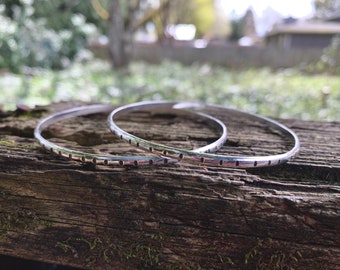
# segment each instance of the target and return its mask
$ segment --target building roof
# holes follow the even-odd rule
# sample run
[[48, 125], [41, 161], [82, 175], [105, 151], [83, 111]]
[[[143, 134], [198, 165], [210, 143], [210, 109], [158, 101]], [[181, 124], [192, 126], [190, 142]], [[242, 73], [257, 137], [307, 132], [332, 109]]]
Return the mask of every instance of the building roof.
[[271, 36], [281, 34], [340, 34], [340, 23], [332, 22], [295, 22], [297, 23], [280, 24], [276, 25], [267, 35], [267, 36]]

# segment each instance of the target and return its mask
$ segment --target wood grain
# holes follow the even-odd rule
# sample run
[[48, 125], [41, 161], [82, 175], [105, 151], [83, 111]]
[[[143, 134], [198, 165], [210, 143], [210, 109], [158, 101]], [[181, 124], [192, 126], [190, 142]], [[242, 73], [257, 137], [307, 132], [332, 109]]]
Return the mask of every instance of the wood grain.
[[[184, 162], [164, 166], [142, 167], [106, 167], [79, 163], [55, 156], [42, 150], [33, 137], [33, 130], [40, 118], [49, 113], [81, 104], [80, 102], [53, 104], [26, 112], [19, 111], [0, 114], [0, 254], [72, 266], [84, 269], [340, 269], [340, 238], [339, 233], [340, 215], [340, 122], [318, 122], [294, 120], [279, 120], [298, 133], [302, 146], [299, 155], [287, 164], [266, 168], [240, 169], [206, 166]], [[201, 146], [215, 139], [218, 134], [198, 121], [171, 116], [154, 116], [139, 114], [120, 122], [125, 128], [144, 138], [189, 149]], [[66, 146], [97, 153], [125, 154], [145, 154], [142, 150], [134, 148], [115, 138], [107, 129], [104, 115], [94, 115], [65, 121], [50, 128], [45, 134], [48, 138]], [[260, 155], [285, 151], [292, 144], [275, 131], [264, 129], [261, 123], [250, 122], [235, 115], [225, 115], [222, 110], [208, 111], [228, 124], [229, 140], [220, 152], [225, 154]]]

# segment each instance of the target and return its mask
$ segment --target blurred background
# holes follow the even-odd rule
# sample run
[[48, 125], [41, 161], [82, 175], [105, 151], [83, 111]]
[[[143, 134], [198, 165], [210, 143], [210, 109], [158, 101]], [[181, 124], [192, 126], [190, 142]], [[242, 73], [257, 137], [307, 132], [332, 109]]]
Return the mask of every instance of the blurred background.
[[274, 117], [329, 121], [340, 121], [340, 0], [287, 0], [283, 1], [257, 0], [90, 0], [2, 0], [0, 4], [0, 110], [13, 110], [17, 107], [26, 108], [62, 101], [79, 100], [90, 102], [108, 102], [118, 104], [146, 100], [190, 100], [222, 105]]

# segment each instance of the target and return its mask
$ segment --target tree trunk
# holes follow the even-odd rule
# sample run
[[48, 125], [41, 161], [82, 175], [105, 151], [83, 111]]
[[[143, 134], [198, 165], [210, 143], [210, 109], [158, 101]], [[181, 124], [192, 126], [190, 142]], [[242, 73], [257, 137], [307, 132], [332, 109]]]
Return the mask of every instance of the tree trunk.
[[[287, 164], [267, 168], [237, 169], [191, 164], [184, 159], [181, 163], [146, 167], [108, 167], [83, 164], [53, 155], [41, 149], [33, 137], [33, 130], [39, 119], [48, 113], [80, 104], [76, 103], [60, 103], [26, 112], [0, 113], [0, 254], [90, 269], [340, 269], [339, 203], [340, 195], [340, 123], [291, 120], [279, 120], [295, 131], [301, 139], [302, 149], [298, 156]], [[144, 138], [184, 148], [201, 146], [217, 137], [215, 132], [201, 123], [180, 117], [151, 115], [139, 112], [128, 117], [120, 123], [125, 128]], [[61, 144], [85, 151], [134, 154], [143, 152], [115, 138], [107, 129], [104, 115], [93, 115], [69, 120], [53, 125], [43, 134]], [[281, 137], [257, 123], [217, 110], [209, 112], [227, 123], [229, 132], [228, 144], [219, 152], [226, 154], [252, 154], [261, 155], [284, 150], [285, 141]]]
[[126, 67], [129, 63], [130, 58], [127, 50], [129, 46], [131, 46], [132, 39], [129, 35], [133, 34], [127, 31], [126, 30], [124, 24], [124, 19], [122, 15], [122, 8], [119, 0], [111, 0], [109, 9], [110, 13], [108, 32], [109, 44], [109, 51], [111, 59], [112, 64], [114, 68], [122, 68]]

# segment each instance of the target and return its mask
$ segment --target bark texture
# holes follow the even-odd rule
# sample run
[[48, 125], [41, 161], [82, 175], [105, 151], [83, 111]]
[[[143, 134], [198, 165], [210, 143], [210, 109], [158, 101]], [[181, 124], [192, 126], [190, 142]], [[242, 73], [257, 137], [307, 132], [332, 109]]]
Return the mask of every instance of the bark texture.
[[[340, 269], [340, 238], [339, 233], [340, 215], [340, 123], [291, 120], [279, 120], [298, 133], [302, 146], [299, 155], [287, 164], [268, 168], [236, 169], [190, 164], [183, 159], [182, 163], [148, 167], [108, 167], [83, 164], [55, 156], [42, 150], [33, 137], [33, 130], [40, 118], [49, 113], [80, 104], [76, 103], [60, 103], [27, 111], [0, 113], [0, 253], [7, 255], [88, 269]], [[145, 113], [140, 113], [121, 121], [122, 126], [138, 135], [148, 139], [185, 148], [194, 148], [216, 139], [216, 132], [199, 122], [170, 115], [164, 116], [152, 116]], [[107, 129], [104, 115], [93, 115], [64, 121], [54, 125], [43, 134], [48, 138], [66, 146], [98, 153], [122, 154], [143, 154], [144, 152], [116, 139]], [[210, 112], [228, 124], [229, 140], [220, 153], [261, 155], [283, 151], [291, 144], [272, 130], [267, 130], [259, 123], [250, 122], [235, 115], [226, 115], [220, 110]]]
[[125, 49], [126, 43], [124, 31], [124, 21], [122, 17], [121, 11], [120, 0], [113, 0], [110, 4], [110, 20], [108, 33], [109, 41], [109, 50], [111, 58], [112, 63], [114, 68], [119, 68], [126, 67], [128, 63], [128, 56]]

